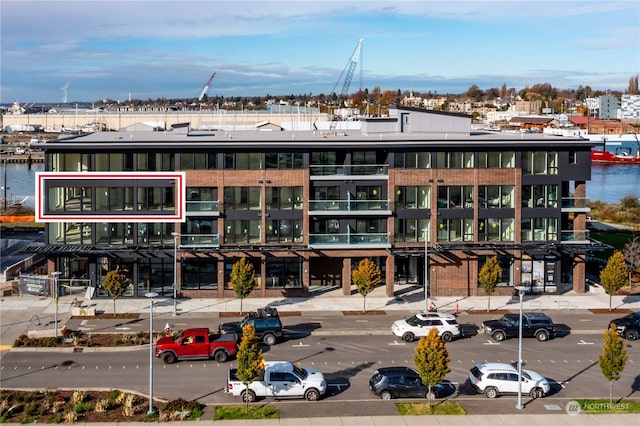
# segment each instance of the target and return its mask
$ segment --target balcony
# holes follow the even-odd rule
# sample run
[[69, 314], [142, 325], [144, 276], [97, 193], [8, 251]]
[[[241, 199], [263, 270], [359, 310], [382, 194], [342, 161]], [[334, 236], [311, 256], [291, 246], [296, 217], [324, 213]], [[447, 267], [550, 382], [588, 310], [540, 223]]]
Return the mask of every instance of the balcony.
[[350, 249], [373, 248], [390, 248], [389, 237], [388, 233], [350, 233], [346, 234], [309, 234], [309, 247], [315, 249], [319, 248], [334, 249]]
[[389, 166], [385, 164], [378, 165], [310, 165], [310, 180], [334, 180], [338, 179], [365, 180], [373, 180], [388, 179], [388, 172]]
[[309, 214], [320, 216], [327, 215], [335, 216], [336, 215], [347, 215], [352, 216], [363, 215], [372, 216], [370, 215], [390, 216], [392, 213], [390, 209], [390, 200], [311, 200], [309, 203]]
[[590, 230], [561, 230], [561, 243], [563, 244], [580, 243], [584, 243], [590, 240]]
[[180, 241], [178, 247], [182, 249], [195, 248], [206, 248], [219, 247], [219, 234], [180, 234]]
[[589, 199], [582, 197], [561, 197], [561, 212], [573, 212], [590, 213], [590, 209], [588, 206]]
[[220, 216], [219, 205], [219, 201], [186, 201], [186, 214], [188, 215], [211, 216]]

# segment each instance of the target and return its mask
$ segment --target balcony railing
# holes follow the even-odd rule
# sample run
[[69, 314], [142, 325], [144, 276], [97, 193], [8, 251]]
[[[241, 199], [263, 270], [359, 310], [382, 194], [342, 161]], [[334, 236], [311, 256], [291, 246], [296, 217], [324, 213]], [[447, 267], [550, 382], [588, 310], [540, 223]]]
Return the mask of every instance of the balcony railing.
[[588, 205], [589, 199], [584, 197], [561, 197], [561, 208], [576, 209], [589, 209]]
[[219, 234], [181, 234], [180, 237], [179, 248], [197, 247], [219, 247], [220, 238]]
[[351, 233], [347, 234], [309, 234], [309, 246], [316, 246], [321, 245], [330, 246], [363, 246], [363, 245], [384, 247], [389, 245], [389, 235], [386, 233]]
[[311, 178], [324, 176], [339, 177], [347, 176], [352, 177], [356, 177], [360, 176], [365, 177], [372, 177], [376, 178], [387, 179], [389, 166], [388, 164], [379, 164], [375, 165], [309, 165]]
[[196, 212], [199, 214], [204, 214], [219, 215], [219, 201], [186, 201], [186, 209], [187, 213], [192, 213]]
[[366, 211], [389, 211], [390, 200], [311, 200], [309, 203], [309, 211], [315, 213], [325, 211], [339, 211], [344, 212], [355, 211], [359, 212]]
[[561, 230], [561, 243], [582, 243], [590, 240], [590, 230]]

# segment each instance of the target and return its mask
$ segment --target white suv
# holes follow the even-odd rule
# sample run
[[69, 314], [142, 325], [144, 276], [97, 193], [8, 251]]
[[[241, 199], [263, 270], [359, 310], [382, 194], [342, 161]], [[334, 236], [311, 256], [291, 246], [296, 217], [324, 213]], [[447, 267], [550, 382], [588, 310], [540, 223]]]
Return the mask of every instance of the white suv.
[[400, 337], [407, 342], [411, 342], [417, 338], [426, 336], [432, 328], [437, 328], [440, 338], [444, 341], [450, 341], [455, 337], [459, 337], [461, 334], [460, 327], [455, 316], [451, 314], [432, 312], [426, 314], [422, 313], [413, 316], [405, 320], [399, 320], [394, 322], [391, 329], [394, 335]]
[[[517, 368], [510, 364], [504, 363], [481, 363], [473, 367], [470, 371], [469, 379], [471, 384], [477, 392], [482, 393], [489, 398], [495, 398], [502, 394], [511, 394], [518, 393], [518, 373]], [[546, 378], [535, 372], [522, 369], [522, 394], [528, 394], [533, 398], [543, 398], [550, 390], [550, 384]]]

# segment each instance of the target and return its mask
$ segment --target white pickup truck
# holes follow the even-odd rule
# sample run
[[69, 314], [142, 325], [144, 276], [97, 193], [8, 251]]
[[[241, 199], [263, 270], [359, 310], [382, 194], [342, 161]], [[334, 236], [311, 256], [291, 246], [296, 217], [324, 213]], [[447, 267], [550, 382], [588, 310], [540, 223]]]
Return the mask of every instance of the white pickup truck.
[[284, 361], [267, 361], [264, 366], [263, 373], [257, 380], [250, 383], [248, 389], [237, 377], [237, 368], [230, 369], [225, 393], [235, 396], [241, 396], [244, 402], [254, 402], [258, 397], [291, 398], [304, 398], [310, 401], [319, 400], [325, 394], [327, 387], [323, 374], [319, 371], [297, 367], [293, 363]]

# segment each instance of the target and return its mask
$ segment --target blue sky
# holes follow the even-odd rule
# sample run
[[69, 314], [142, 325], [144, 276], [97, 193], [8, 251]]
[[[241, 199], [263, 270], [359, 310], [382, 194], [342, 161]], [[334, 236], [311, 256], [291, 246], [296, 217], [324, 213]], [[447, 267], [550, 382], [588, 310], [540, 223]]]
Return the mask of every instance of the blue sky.
[[133, 98], [196, 98], [212, 72], [217, 72], [208, 95], [239, 96], [292, 95], [341, 92], [342, 82], [335, 88], [360, 38], [364, 39], [361, 57], [349, 91], [354, 93], [359, 88], [460, 94], [476, 83], [482, 90], [505, 85], [519, 89], [541, 82], [562, 89], [590, 85], [593, 89], [625, 91], [630, 78], [640, 72], [640, 4], [639, 0], [521, 1], [353, 1], [315, 0], [281, 1], [172, 1], [152, 0], [124, 1], [88, 0], [60, 1], [0, 0], [0, 103], [62, 102], [65, 84], [68, 101], [126, 100], [130, 93]]

